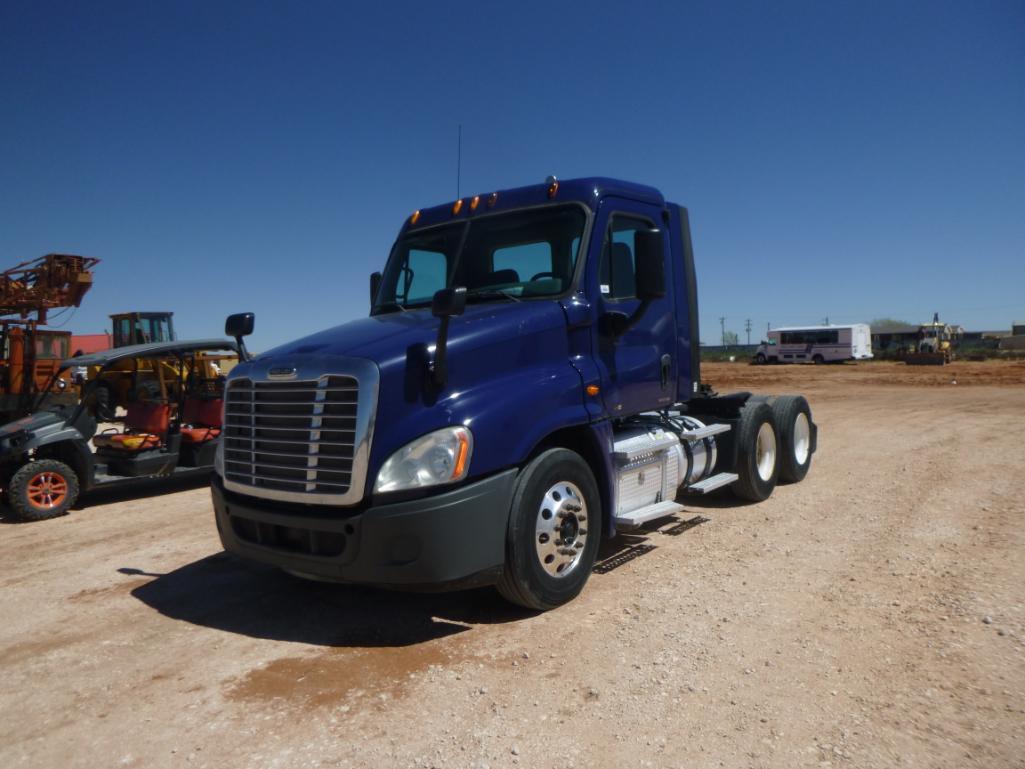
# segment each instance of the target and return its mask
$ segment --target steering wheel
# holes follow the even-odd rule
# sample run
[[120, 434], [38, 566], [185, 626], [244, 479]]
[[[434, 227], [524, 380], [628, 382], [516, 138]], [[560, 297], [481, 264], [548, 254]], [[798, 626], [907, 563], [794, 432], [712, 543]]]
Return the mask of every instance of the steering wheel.
[[549, 271], [544, 272], [540, 272], [534, 275], [530, 278], [530, 282], [537, 280], [543, 277], [550, 277], [554, 278], [558, 277], [556, 273]]

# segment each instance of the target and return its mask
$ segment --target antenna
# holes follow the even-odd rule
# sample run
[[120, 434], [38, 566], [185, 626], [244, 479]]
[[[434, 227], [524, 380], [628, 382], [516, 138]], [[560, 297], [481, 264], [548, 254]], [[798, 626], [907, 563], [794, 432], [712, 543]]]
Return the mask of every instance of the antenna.
[[457, 201], [460, 197], [461, 166], [461, 124], [458, 125], [457, 140]]

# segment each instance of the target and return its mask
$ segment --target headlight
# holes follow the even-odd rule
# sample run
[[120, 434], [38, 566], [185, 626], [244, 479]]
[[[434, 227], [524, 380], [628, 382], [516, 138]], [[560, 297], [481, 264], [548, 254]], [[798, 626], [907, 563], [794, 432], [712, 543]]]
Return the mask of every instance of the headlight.
[[412, 489], [456, 482], [466, 477], [470, 462], [473, 444], [472, 434], [467, 427], [455, 426], [435, 431], [417, 439], [396, 452], [384, 463], [378, 474], [374, 489], [375, 493]]

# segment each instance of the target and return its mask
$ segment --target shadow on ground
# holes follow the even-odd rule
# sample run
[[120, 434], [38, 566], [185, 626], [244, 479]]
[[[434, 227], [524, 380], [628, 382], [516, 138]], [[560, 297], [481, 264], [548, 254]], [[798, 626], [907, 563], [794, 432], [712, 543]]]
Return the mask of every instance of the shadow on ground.
[[517, 621], [535, 614], [509, 605], [491, 588], [432, 594], [395, 592], [358, 586], [313, 582], [290, 576], [276, 569], [247, 562], [222, 552], [196, 561], [163, 575], [127, 566], [117, 570], [123, 574], [154, 577], [151, 581], [130, 591], [133, 596], [165, 616], [193, 624], [256, 638], [297, 642], [330, 647], [390, 647], [407, 646], [463, 632], [476, 624], [492, 624]]
[[[153, 578], [130, 592], [137, 599], [167, 617], [197, 625], [262, 639], [298, 642], [329, 647], [398, 647], [412, 645], [464, 632], [474, 625], [514, 622], [537, 614], [508, 604], [492, 587], [444, 593], [409, 593], [349, 585], [315, 582], [293, 577], [273, 567], [248, 562], [223, 552], [202, 558], [165, 574], [128, 566], [117, 569], [121, 574]], [[655, 549], [653, 536], [679, 535], [709, 520], [698, 515], [687, 519], [667, 518], [635, 533], [623, 534], [602, 544], [593, 572], [603, 575]]]

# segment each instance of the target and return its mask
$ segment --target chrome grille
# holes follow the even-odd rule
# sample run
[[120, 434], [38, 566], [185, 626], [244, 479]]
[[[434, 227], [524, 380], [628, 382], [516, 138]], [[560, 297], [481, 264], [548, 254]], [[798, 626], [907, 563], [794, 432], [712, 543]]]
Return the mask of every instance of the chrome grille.
[[242, 377], [228, 382], [225, 396], [224, 455], [224, 478], [229, 483], [251, 488], [254, 493], [277, 497], [297, 495], [329, 495], [336, 499], [348, 493], [353, 482], [354, 456], [359, 442], [359, 381], [353, 376], [329, 375], [312, 380], [290, 381], [261, 381]]

